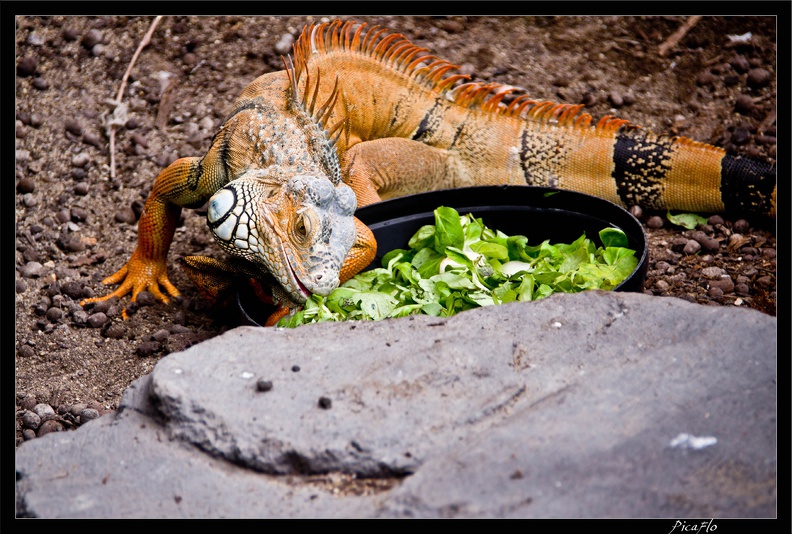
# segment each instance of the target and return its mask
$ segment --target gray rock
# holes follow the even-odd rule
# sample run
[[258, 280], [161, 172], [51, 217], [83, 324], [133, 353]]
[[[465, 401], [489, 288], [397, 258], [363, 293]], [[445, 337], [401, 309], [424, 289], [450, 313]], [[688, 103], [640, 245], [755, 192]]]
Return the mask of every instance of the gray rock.
[[[675, 298], [615, 293], [589, 292], [466, 312], [450, 319], [419, 317], [378, 322], [311, 325], [292, 330], [242, 327], [160, 360], [152, 372], [128, 387], [117, 411], [70, 432], [59, 432], [21, 444], [16, 453], [18, 515], [45, 517], [301, 517], [771, 517], [776, 515], [776, 319], [752, 310], [694, 305]], [[67, 476], [52, 477], [52, 465], [69, 465]], [[274, 386], [264, 394], [256, 386], [263, 379]], [[317, 402], [323, 396], [333, 401], [323, 410]]]

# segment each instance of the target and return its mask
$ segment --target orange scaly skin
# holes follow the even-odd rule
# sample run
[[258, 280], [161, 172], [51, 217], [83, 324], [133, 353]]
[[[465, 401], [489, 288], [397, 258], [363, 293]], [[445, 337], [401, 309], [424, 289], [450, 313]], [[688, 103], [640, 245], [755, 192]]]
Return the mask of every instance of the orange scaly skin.
[[[128, 264], [104, 282], [122, 284], [110, 295], [84, 301], [92, 302], [147, 289], [167, 303], [158, 283], [171, 296], [179, 295], [166, 276], [166, 259], [180, 207], [200, 205], [211, 197], [209, 226], [227, 252], [254, 261], [261, 273], [272, 273], [284, 289], [276, 290], [280, 316], [303, 303], [307, 285], [324, 294], [368, 265], [377, 247], [372, 234], [360, 221], [348, 217], [343, 183], [353, 190], [359, 207], [393, 197], [431, 190], [479, 185], [514, 184], [551, 186], [585, 192], [625, 206], [705, 212], [752, 212], [775, 218], [776, 194], [776, 164], [728, 155], [723, 149], [681, 137], [658, 136], [622, 119], [607, 116], [596, 122], [577, 105], [537, 101], [500, 84], [463, 83], [468, 76], [448, 74], [457, 67], [410, 43], [404, 36], [348, 22], [335, 21], [306, 27], [294, 45], [294, 63], [285, 70], [260, 76], [243, 91], [204, 159], [179, 160], [158, 176], [139, 226], [139, 243]], [[334, 185], [338, 197], [327, 206], [318, 201], [325, 180]], [[306, 237], [321, 222], [326, 240], [318, 245]], [[258, 228], [258, 240], [265, 243], [256, 255], [250, 252], [259, 245], [245, 240], [253, 227]], [[215, 285], [214, 278], [197, 275], [200, 284]], [[238, 198], [244, 198], [242, 209], [232, 212]], [[211, 263], [192, 261], [194, 270]], [[242, 233], [231, 235], [231, 229], [242, 225]]]

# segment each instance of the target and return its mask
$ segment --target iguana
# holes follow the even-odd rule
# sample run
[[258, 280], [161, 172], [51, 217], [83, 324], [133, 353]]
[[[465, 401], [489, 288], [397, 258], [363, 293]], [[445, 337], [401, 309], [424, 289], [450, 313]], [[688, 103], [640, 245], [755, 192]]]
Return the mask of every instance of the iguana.
[[273, 298], [281, 307], [268, 324], [303, 303], [311, 292], [326, 295], [373, 260], [377, 247], [372, 233], [354, 215], [355, 208], [393, 197], [431, 190], [490, 184], [546, 185], [584, 192], [624, 205], [699, 212], [746, 211], [775, 217], [777, 172], [773, 163], [729, 155], [723, 149], [681, 137], [655, 135], [625, 120], [607, 116], [596, 122], [578, 105], [532, 100], [526, 95], [513, 95], [515, 88], [497, 83], [471, 83], [466, 75], [449, 73], [458, 67], [432, 55], [403, 36], [379, 27], [339, 21], [305, 26], [283, 71], [262, 75], [245, 88], [203, 158], [180, 158], [158, 175], [139, 221], [138, 246], [125, 266], [102, 282], [121, 286], [108, 295], [83, 301], [87, 303], [132, 293], [132, 301], [145, 288], [162, 301], [180, 293], [167, 278], [167, 254], [182, 207], [199, 207], [209, 200], [207, 222], [222, 249], [245, 261], [224, 261], [192, 256], [182, 261], [199, 285], [216, 293], [229, 273], [240, 273], [259, 280], [274, 277]]

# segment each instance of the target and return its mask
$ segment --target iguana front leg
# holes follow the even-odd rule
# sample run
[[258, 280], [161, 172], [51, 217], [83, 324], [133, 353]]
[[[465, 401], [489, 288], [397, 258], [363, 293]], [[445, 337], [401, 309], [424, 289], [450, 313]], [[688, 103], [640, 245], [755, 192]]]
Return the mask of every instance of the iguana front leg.
[[[179, 291], [169, 280], [167, 274], [167, 254], [172, 241], [181, 211], [181, 206], [195, 201], [195, 193], [190, 192], [188, 185], [198, 178], [200, 166], [200, 158], [182, 158], [174, 162], [160, 173], [156, 180], [146, 203], [138, 225], [138, 244], [131, 257], [124, 266], [115, 273], [102, 281], [106, 285], [121, 283], [119, 287], [108, 295], [81, 300], [81, 305], [106, 300], [112, 297], [123, 297], [131, 292], [133, 302], [141, 291], [148, 290], [159, 300], [165, 303], [169, 302], [168, 296], [173, 297], [179, 296]], [[127, 318], [125, 309], [122, 317]], [[161, 285], [165, 293], [159, 289]]]
[[455, 158], [452, 151], [433, 147], [420, 142], [402, 138], [384, 138], [359, 143], [352, 146], [343, 156], [344, 181], [355, 191], [359, 208], [388, 198], [458, 186], [456, 182], [458, 173], [454, 165]]

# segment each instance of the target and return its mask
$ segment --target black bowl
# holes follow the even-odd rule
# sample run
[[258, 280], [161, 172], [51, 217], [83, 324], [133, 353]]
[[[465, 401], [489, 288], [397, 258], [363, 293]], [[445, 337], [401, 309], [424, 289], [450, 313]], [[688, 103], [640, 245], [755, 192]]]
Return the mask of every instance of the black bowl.
[[[398, 248], [406, 248], [410, 238], [423, 225], [434, 224], [434, 210], [441, 206], [453, 207], [462, 215], [470, 213], [483, 219], [485, 225], [509, 235], [525, 235], [532, 246], [549, 239], [553, 243], [569, 243], [579, 238], [583, 232], [598, 246], [602, 245], [598, 234], [603, 228], [617, 227], [627, 235], [629, 248], [634, 249], [639, 262], [636, 268], [614, 291], [642, 292], [648, 267], [648, 241], [642, 225], [627, 211], [614, 203], [585, 194], [548, 187], [516, 186], [503, 185], [461, 188], [417, 194], [384, 201], [357, 209], [356, 216], [372, 230], [377, 241], [378, 249], [376, 258], [368, 268], [380, 267], [382, 258], [388, 251]], [[253, 303], [243, 297], [239, 300], [243, 321], [249, 324], [262, 324], [265, 319]]]

